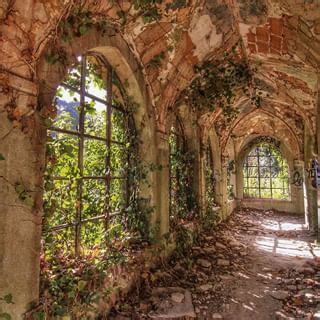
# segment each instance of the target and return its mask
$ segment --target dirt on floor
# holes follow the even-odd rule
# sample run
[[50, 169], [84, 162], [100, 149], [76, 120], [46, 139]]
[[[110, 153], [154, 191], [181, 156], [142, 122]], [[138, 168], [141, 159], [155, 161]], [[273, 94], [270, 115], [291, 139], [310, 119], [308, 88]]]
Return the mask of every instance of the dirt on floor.
[[175, 256], [168, 262], [149, 273], [142, 274], [142, 281], [135, 291], [117, 304], [109, 319], [218, 319], [235, 320], [304, 319], [320, 319], [320, 246], [316, 244], [315, 237], [305, 227], [303, 217], [279, 213], [272, 211], [260, 211], [249, 209], [242, 209], [235, 212], [230, 219], [210, 232], [201, 234], [198, 245], [193, 247], [189, 256]]

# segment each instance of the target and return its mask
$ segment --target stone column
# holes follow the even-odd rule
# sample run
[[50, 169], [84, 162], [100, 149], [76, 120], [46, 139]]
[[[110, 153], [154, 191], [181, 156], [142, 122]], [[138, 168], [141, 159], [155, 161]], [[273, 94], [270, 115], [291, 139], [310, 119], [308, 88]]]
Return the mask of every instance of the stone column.
[[12, 319], [22, 319], [29, 303], [38, 299], [39, 289], [39, 265], [42, 207], [42, 171], [44, 163], [44, 141], [45, 137], [34, 113], [37, 102], [37, 87], [31, 82], [15, 76], [7, 76], [5, 83], [0, 80], [0, 152], [1, 156], [0, 165], [0, 290], [0, 297], [11, 294], [14, 304], [10, 304], [0, 301], [0, 313], [8, 313]]
[[157, 138], [156, 136], [157, 144], [157, 164], [161, 169], [157, 171], [157, 175], [156, 179], [157, 183], [157, 202], [156, 206], [158, 223], [159, 223], [159, 235], [162, 236], [169, 232], [169, 169], [169, 147], [168, 134], [164, 132], [157, 131]]
[[310, 175], [311, 163], [314, 156], [315, 137], [311, 134], [311, 130], [306, 124], [305, 128], [304, 141], [304, 156], [306, 171], [307, 169], [306, 176], [306, 190], [308, 207], [307, 211], [308, 211], [307, 217], [309, 226], [311, 230], [316, 231], [317, 227], [317, 217], [318, 213], [317, 196], [317, 189], [312, 186], [312, 179]]

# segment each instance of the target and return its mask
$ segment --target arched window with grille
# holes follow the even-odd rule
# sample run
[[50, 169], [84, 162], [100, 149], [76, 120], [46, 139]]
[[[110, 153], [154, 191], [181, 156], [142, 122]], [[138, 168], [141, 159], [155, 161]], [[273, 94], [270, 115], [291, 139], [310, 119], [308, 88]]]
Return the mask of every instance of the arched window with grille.
[[186, 202], [181, 199], [184, 180], [184, 174], [183, 170], [184, 164], [184, 156], [186, 149], [186, 144], [184, 136], [183, 127], [181, 121], [177, 115], [173, 124], [170, 130], [169, 141], [169, 202], [169, 208], [170, 226], [175, 225], [180, 217], [187, 211], [186, 206]]
[[260, 198], [282, 200], [290, 200], [289, 171], [287, 160], [282, 155], [279, 148], [269, 143], [258, 143], [248, 154], [245, 158], [243, 170], [244, 184], [244, 198]]
[[73, 251], [78, 255], [99, 248], [104, 248], [116, 226], [118, 230], [125, 227], [124, 209], [128, 206], [129, 198], [129, 177], [128, 172], [131, 163], [130, 150], [135, 132], [127, 98], [123, 87], [115, 71], [103, 57], [97, 54], [92, 53], [77, 58], [78, 63], [68, 70], [66, 78], [58, 87], [55, 99], [56, 114], [53, 122], [50, 126], [48, 132], [45, 180], [44, 207], [44, 236], [45, 246], [54, 245], [55, 249]]

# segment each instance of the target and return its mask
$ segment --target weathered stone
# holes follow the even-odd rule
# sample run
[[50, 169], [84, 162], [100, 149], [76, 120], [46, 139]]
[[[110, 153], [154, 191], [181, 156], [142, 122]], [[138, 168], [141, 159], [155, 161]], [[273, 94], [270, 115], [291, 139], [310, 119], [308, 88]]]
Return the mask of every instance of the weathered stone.
[[288, 299], [290, 295], [289, 294], [287, 291], [280, 290], [278, 291], [272, 291], [270, 294], [272, 297], [278, 300], [284, 300]]
[[199, 291], [205, 292], [210, 290], [214, 287], [210, 284], [203, 284], [205, 285], [201, 285], [198, 287]]
[[227, 267], [225, 266], [230, 266], [230, 261], [228, 260], [222, 259], [218, 259], [217, 261], [217, 265], [220, 266]]
[[173, 302], [178, 303], [184, 302], [183, 301], [185, 297], [183, 293], [177, 292], [175, 292], [171, 294], [171, 298]]
[[197, 264], [205, 268], [210, 268], [212, 264], [208, 260], [202, 259], [198, 259], [197, 262]]

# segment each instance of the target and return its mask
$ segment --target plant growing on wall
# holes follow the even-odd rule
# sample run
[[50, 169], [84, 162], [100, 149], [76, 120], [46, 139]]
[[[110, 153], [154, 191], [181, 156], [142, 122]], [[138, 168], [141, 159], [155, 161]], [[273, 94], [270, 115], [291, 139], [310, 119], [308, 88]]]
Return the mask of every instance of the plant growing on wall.
[[[95, 303], [100, 299], [106, 299], [110, 291], [104, 286], [107, 269], [126, 260], [129, 255], [131, 244], [144, 245], [150, 240], [149, 221], [153, 210], [146, 199], [141, 198], [140, 192], [142, 184], [148, 184], [148, 171], [158, 169], [141, 160], [139, 154], [139, 141], [133, 123], [133, 112], [137, 106], [126, 94], [118, 78], [114, 75], [113, 80], [112, 109], [106, 109], [106, 105], [99, 104], [99, 99], [82, 99], [77, 89], [81, 83], [81, 79], [85, 79], [86, 90], [99, 94], [106, 95], [103, 71], [96, 62], [96, 58], [88, 57], [87, 63], [82, 64], [82, 56], [81, 65], [86, 67], [87, 73], [80, 73], [80, 68], [75, 66], [69, 70], [68, 77], [58, 89], [55, 101], [57, 108], [54, 121], [49, 123], [47, 146], [47, 164], [45, 172], [45, 184], [42, 251], [41, 256], [41, 288], [42, 296], [40, 304], [32, 307], [33, 311], [28, 314], [29, 319], [39, 319], [43, 316], [61, 316], [69, 313], [76, 317], [86, 317], [87, 313], [95, 309]], [[77, 221], [82, 222], [81, 227], [81, 255], [75, 251], [75, 228]], [[83, 121], [85, 135], [83, 152], [79, 151], [80, 147], [79, 132], [81, 110], [85, 110]], [[107, 212], [119, 212], [113, 217], [99, 216], [105, 212], [106, 198], [108, 202]], [[112, 125], [111, 140], [102, 139]], [[77, 220], [76, 211], [82, 205], [82, 220]], [[112, 178], [106, 194], [106, 176], [113, 174]], [[79, 197], [79, 180], [83, 185], [81, 197]], [[80, 169], [79, 161], [83, 161], [83, 173]], [[107, 111], [112, 110], [109, 122]], [[105, 165], [107, 158], [109, 164]], [[110, 143], [107, 149], [106, 144]]]
[[188, 150], [181, 132], [176, 132], [171, 134], [169, 138], [170, 154], [170, 209], [171, 227], [181, 222], [191, 220], [197, 215], [197, 201], [192, 187], [194, 155], [191, 151]]
[[227, 120], [231, 120], [235, 116], [236, 112], [233, 106], [237, 93], [242, 91], [249, 97], [256, 106], [260, 106], [260, 97], [256, 93], [256, 89], [253, 80], [253, 70], [250, 69], [247, 61], [241, 58], [238, 52], [238, 45], [235, 45], [230, 52], [226, 52], [224, 58], [217, 60], [210, 60], [205, 62], [201, 65], [194, 68], [196, 76], [188, 88], [183, 91], [179, 100], [185, 100], [193, 109], [201, 112], [206, 111], [212, 111], [219, 107], [221, 108]]

